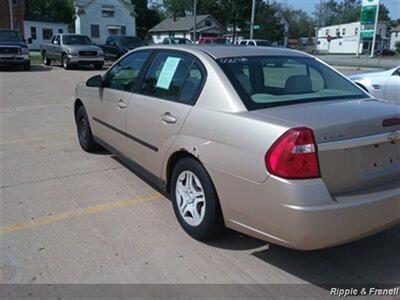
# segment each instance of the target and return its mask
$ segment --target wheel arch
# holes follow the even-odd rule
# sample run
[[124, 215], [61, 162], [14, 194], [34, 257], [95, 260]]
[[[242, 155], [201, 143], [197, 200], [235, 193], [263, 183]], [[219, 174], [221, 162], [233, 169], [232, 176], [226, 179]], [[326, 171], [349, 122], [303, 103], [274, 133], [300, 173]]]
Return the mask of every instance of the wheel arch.
[[84, 105], [82, 101], [78, 98], [77, 98], [74, 103], [74, 116], [76, 120], [76, 115], [78, 110], [80, 107], [84, 107]]
[[369, 93], [368, 89], [362, 84], [358, 82], [356, 82], [354, 83], [366, 92]]

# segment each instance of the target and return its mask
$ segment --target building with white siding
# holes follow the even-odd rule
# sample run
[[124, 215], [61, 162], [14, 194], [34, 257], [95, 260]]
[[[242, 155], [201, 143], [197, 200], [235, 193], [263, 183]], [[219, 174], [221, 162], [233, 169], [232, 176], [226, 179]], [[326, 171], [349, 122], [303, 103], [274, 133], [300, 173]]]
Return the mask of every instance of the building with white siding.
[[[317, 50], [320, 52], [341, 54], [339, 53], [348, 54], [357, 53], [357, 48], [359, 49], [359, 53], [361, 53], [368, 50], [372, 42], [372, 39], [360, 40], [359, 36], [360, 34], [361, 26], [360, 22], [353, 22], [351, 23], [341, 24], [324, 27], [321, 27], [318, 31], [318, 39]], [[389, 48], [388, 23], [386, 22], [379, 22], [377, 27], [376, 38], [376, 45], [375, 49]], [[330, 42], [328, 41], [330, 36]]]
[[396, 26], [397, 27], [392, 28], [390, 38], [390, 49], [395, 50], [396, 50], [396, 43], [400, 42], [400, 25]]
[[40, 50], [40, 45], [44, 42], [48, 42], [54, 34], [59, 33], [68, 33], [68, 25], [65, 23], [59, 22], [49, 19], [45, 17], [33, 15], [26, 15], [23, 22], [24, 33], [24, 37], [28, 42], [28, 46], [30, 50]]
[[106, 39], [111, 35], [127, 35], [136, 36], [136, 14], [131, 1], [127, 0], [75, 0], [75, 32], [78, 34], [83, 34], [89, 36], [94, 43], [105, 43]]

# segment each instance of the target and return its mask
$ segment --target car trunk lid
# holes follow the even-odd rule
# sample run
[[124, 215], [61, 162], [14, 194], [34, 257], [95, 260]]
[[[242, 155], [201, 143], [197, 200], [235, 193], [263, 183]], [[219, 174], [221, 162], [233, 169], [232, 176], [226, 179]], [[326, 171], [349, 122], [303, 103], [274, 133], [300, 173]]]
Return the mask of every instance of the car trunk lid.
[[307, 126], [313, 130], [318, 148], [318, 155], [321, 171], [321, 176], [330, 192], [333, 196], [349, 192], [360, 190], [392, 181], [400, 178], [400, 125], [397, 120], [400, 116], [400, 106], [393, 104], [368, 98], [360, 100], [332, 101], [317, 102], [304, 104], [283, 106], [253, 111], [252, 113], [277, 120], [279, 119], [285, 122], [291, 122], [299, 126]]

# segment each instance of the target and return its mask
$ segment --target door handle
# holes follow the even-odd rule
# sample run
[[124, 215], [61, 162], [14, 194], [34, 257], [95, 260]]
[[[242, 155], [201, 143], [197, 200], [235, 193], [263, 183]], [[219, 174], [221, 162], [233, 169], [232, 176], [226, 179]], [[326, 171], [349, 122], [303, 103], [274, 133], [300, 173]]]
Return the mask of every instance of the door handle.
[[177, 118], [172, 115], [171, 113], [167, 112], [165, 113], [161, 116], [161, 118], [164, 122], [168, 124], [172, 124], [176, 123], [177, 119]]
[[127, 105], [126, 104], [122, 99], [118, 101], [118, 108], [123, 109], [125, 109]]

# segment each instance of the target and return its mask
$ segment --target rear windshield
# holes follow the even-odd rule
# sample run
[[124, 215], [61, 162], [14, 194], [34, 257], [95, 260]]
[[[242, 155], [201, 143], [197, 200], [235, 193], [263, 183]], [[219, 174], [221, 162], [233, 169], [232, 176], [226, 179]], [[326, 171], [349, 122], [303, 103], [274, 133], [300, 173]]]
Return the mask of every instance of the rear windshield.
[[144, 44], [141, 39], [134, 37], [125, 37], [127, 38], [123, 38], [118, 41], [119, 45], [126, 48], [133, 49], [144, 45]]
[[81, 35], [65, 35], [67, 36], [63, 36], [63, 44], [68, 45], [91, 45], [92, 43], [89, 37]]
[[257, 45], [260, 46], [271, 46], [271, 42], [266, 40], [264, 41], [257, 41]]
[[337, 99], [364, 98], [369, 96], [342, 76], [328, 67], [313, 58], [293, 57], [249, 56], [251, 57], [234, 57], [217, 59], [217, 61], [242, 99], [247, 109], [252, 110], [275, 106], [293, 104], [304, 102], [320, 101]]

